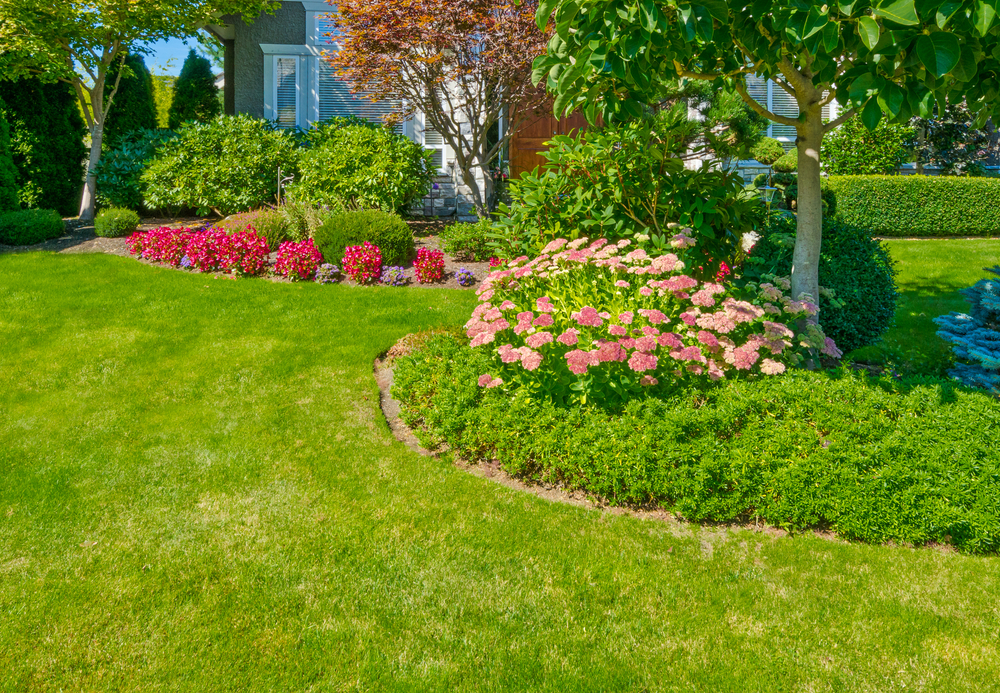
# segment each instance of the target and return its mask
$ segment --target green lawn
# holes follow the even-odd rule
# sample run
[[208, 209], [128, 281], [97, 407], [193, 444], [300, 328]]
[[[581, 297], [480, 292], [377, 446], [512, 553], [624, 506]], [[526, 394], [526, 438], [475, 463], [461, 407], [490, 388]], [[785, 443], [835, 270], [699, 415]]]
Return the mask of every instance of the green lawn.
[[988, 275], [982, 268], [1000, 265], [1000, 240], [887, 240], [892, 255], [898, 262], [898, 283], [900, 294], [895, 327], [891, 329], [880, 345], [859, 350], [851, 355], [857, 359], [893, 365], [902, 370], [945, 375], [951, 363], [951, 347], [936, 336], [937, 327], [933, 322], [934, 318], [954, 311], [967, 312], [970, 305], [958, 292]]
[[[494, 484], [398, 445], [380, 416], [372, 359], [408, 331], [463, 323], [475, 297], [457, 291], [278, 284], [260, 280], [230, 281], [158, 269], [115, 256], [0, 255], [0, 691], [122, 690], [251, 691], [977, 691], [996, 689], [1000, 660], [1000, 561], [932, 550], [847, 544], [810, 534], [795, 537], [648, 521], [554, 504]], [[943, 277], [926, 281], [957, 288], [970, 281]]]

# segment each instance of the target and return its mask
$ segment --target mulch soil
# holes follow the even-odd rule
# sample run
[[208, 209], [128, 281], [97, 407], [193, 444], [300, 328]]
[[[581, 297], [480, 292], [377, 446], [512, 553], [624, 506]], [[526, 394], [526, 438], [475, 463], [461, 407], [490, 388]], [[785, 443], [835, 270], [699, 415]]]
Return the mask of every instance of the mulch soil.
[[[127, 249], [126, 238], [104, 238], [96, 236], [93, 225], [71, 219], [66, 221], [66, 232], [62, 237], [31, 246], [8, 246], [0, 244], [0, 254], [44, 251], [65, 254], [98, 253], [130, 257]], [[445, 253], [444, 275], [440, 281], [425, 285], [430, 287], [460, 289], [474, 289], [490, 272], [489, 262], [466, 262]], [[416, 249], [425, 248], [442, 251], [440, 233], [443, 228], [453, 222], [442, 220], [406, 220], [413, 231]], [[201, 218], [148, 218], [143, 220], [139, 228], [145, 230], [163, 227], [180, 228], [188, 226], [201, 226], [212, 221]], [[471, 286], [463, 287], [456, 281], [456, 272], [462, 268], [472, 271], [476, 279]], [[418, 285], [413, 267], [406, 266], [407, 285]], [[267, 275], [271, 280], [281, 282], [289, 280], [273, 275]], [[166, 267], [167, 266], [136, 258], [141, 263]], [[345, 279], [343, 284], [354, 285], [352, 281]], [[273, 264], [277, 254], [272, 254], [270, 259]]]

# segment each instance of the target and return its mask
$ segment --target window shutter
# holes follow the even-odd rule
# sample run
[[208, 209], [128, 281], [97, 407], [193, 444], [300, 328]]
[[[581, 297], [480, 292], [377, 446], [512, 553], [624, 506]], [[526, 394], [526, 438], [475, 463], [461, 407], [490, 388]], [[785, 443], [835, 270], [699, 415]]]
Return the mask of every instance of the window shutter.
[[318, 111], [319, 121], [324, 121], [334, 117], [354, 116], [374, 122], [382, 122], [387, 115], [400, 110], [401, 103], [396, 100], [373, 102], [367, 98], [365, 93], [352, 94], [347, 84], [336, 76], [334, 68], [325, 60], [319, 58], [319, 68]]
[[275, 69], [276, 89], [276, 121], [278, 126], [283, 128], [294, 127], [298, 124], [298, 82], [297, 67], [298, 59], [294, 57], [277, 57]]
[[767, 93], [768, 93], [767, 82], [764, 78], [756, 75], [748, 75], [746, 79], [747, 92], [753, 99], [766, 108], [768, 104]]
[[432, 152], [431, 167], [436, 170], [441, 170], [444, 166], [444, 153], [445, 143], [442, 135], [430, 126], [425, 126], [424, 133], [424, 147]]
[[[771, 111], [776, 115], [794, 118], [799, 117], [799, 109], [796, 100], [779, 85], [774, 84], [771, 88], [772, 98]], [[781, 140], [785, 143], [789, 141], [794, 142], [797, 136], [796, 127], [772, 122], [772, 137]]]

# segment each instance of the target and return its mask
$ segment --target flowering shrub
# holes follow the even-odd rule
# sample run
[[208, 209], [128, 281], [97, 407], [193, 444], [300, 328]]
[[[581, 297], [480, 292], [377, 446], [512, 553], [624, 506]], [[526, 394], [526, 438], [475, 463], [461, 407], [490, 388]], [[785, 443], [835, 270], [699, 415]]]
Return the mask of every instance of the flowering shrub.
[[366, 241], [362, 246], [349, 246], [345, 247], [342, 265], [345, 273], [354, 281], [359, 284], [368, 283], [380, 277], [382, 266], [382, 258], [380, 248]]
[[133, 233], [127, 240], [127, 246], [130, 253], [151, 261], [203, 272], [221, 270], [247, 276], [260, 274], [267, 265], [268, 249], [267, 240], [253, 231], [242, 231], [229, 235], [223, 229], [214, 228], [195, 230], [188, 228], [177, 229], [162, 227], [150, 231]]
[[275, 265], [275, 272], [293, 281], [298, 280], [308, 280], [313, 278], [323, 261], [323, 258], [311, 239], [300, 242], [285, 242], [280, 245]]
[[489, 265], [491, 269], [501, 268], [506, 264], [507, 260], [497, 257], [489, 257]]
[[[740, 294], [735, 287], [709, 281], [701, 282], [684, 273], [685, 264], [673, 253], [652, 257], [640, 248], [622, 255], [630, 242], [624, 239], [615, 245], [601, 239], [584, 247], [588, 239], [558, 239], [546, 245], [541, 256], [529, 262], [523, 257], [512, 260], [504, 270], [492, 272], [477, 291], [480, 301], [466, 327], [473, 348], [486, 346], [493, 351], [494, 370], [479, 377], [481, 387], [515, 384], [558, 400], [599, 401], [625, 400], [642, 390], [690, 379], [718, 380], [729, 374], [778, 375], [816, 351], [838, 358], [840, 351], [818, 326], [809, 324], [802, 332], [795, 327], [817, 313], [818, 308], [807, 296], [794, 301], [785, 293], [791, 288], [787, 279], [748, 285]], [[676, 244], [689, 246], [694, 242], [683, 233]]]
[[248, 230], [225, 236], [225, 240], [220, 241], [218, 246], [219, 260], [219, 266], [224, 269], [243, 276], [252, 276], [261, 274], [267, 265], [269, 250], [268, 240], [254, 231]]
[[127, 241], [127, 248], [131, 254], [153, 262], [160, 262], [176, 267], [180, 265], [182, 260], [186, 255], [186, 248], [191, 238], [198, 233], [188, 228], [177, 229], [162, 227], [144, 232], [136, 232], [130, 235]]
[[193, 269], [202, 272], [216, 271], [221, 268], [223, 255], [226, 251], [228, 243], [228, 237], [223, 230], [212, 228], [199, 233], [191, 234], [183, 251], [190, 260]]
[[431, 250], [424, 248], [418, 250], [416, 259], [413, 263], [417, 279], [421, 283], [429, 283], [440, 280], [443, 274], [444, 268], [444, 255], [442, 251], [438, 250]]
[[461, 268], [456, 273], [456, 279], [459, 285], [466, 287], [472, 285], [475, 280], [475, 276], [473, 272], [465, 268]]
[[406, 271], [404, 267], [398, 266], [384, 268], [381, 279], [381, 283], [391, 286], [404, 286], [407, 282]]
[[341, 271], [336, 265], [328, 263], [324, 263], [316, 270], [316, 283], [325, 284], [333, 283], [341, 279]]

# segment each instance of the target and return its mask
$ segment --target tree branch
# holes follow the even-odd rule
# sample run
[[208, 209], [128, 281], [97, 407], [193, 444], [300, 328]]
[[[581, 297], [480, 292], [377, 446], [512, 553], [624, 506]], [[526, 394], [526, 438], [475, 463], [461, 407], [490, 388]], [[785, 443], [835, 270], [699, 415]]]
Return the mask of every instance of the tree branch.
[[856, 110], [852, 108], [831, 122], [824, 126], [823, 133], [824, 135], [830, 132], [848, 120], [856, 114]]
[[797, 119], [777, 115], [768, 110], [751, 97], [747, 91], [745, 85], [737, 81], [738, 82], [734, 82], [734, 87], [743, 100], [753, 110], [762, 116], [776, 123], [797, 127], [801, 124]]

